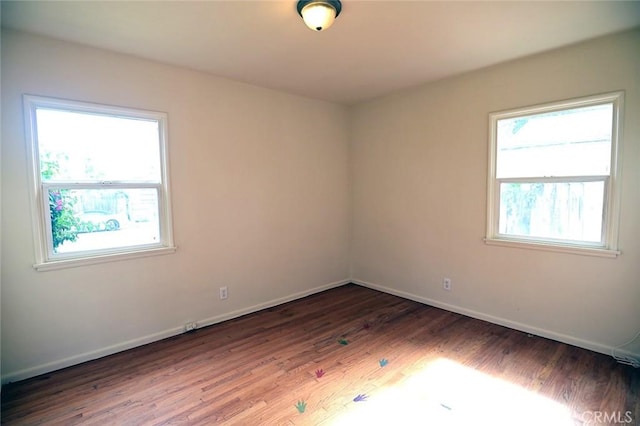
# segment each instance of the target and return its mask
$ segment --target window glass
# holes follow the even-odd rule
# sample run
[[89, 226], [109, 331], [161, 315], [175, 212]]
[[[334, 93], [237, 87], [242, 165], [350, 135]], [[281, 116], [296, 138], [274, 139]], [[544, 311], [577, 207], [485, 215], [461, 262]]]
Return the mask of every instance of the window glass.
[[547, 244], [556, 248], [563, 245], [570, 248], [601, 249], [616, 253], [619, 203], [619, 172], [617, 151], [623, 92], [607, 94], [490, 114], [490, 158], [488, 187], [487, 242], [500, 241], [523, 243], [535, 243], [537, 247]]
[[[72, 253], [157, 244], [160, 240], [160, 233], [158, 213], [158, 197], [156, 189], [139, 189], [128, 188], [119, 190], [107, 189], [82, 189], [78, 190], [58, 189], [49, 189], [48, 193], [51, 209], [51, 224], [54, 253]], [[70, 238], [64, 238], [64, 232], [68, 232]]]
[[32, 96], [25, 96], [25, 112], [29, 120], [28, 135], [30, 140], [32, 192], [37, 257], [36, 268], [48, 269], [47, 263], [65, 262], [109, 259], [115, 256], [139, 255], [146, 252], [158, 253], [173, 248], [165, 133], [166, 115], [162, 113]]
[[84, 181], [88, 180], [131, 181], [144, 181], [161, 182], [158, 121], [137, 119], [89, 113], [67, 111], [38, 108], [36, 114], [38, 134], [38, 141], [43, 181], [56, 180]]
[[500, 209], [499, 230], [500, 234], [548, 239], [593, 242], [600, 242], [602, 237], [604, 182], [593, 182], [547, 183], [502, 183], [500, 187]]
[[594, 106], [570, 109], [497, 120], [497, 166], [496, 177], [501, 178], [514, 177], [608, 175], [610, 171], [612, 127], [612, 103]]

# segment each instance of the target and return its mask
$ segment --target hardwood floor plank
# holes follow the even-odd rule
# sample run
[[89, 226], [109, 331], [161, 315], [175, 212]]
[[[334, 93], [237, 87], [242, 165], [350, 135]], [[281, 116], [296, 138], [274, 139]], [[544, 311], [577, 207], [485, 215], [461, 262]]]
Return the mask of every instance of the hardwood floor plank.
[[[354, 285], [348, 285], [178, 336], [2, 387], [1, 423], [9, 425], [61, 424], [172, 425], [313, 425], [360, 424], [371, 419], [401, 424], [461, 424], [490, 419], [492, 424], [526, 424], [539, 418], [546, 424], [585, 425], [589, 411], [627, 415], [640, 425], [640, 371], [620, 364], [606, 356]], [[539, 408], [514, 423], [504, 423], [494, 412], [522, 406]], [[307, 404], [303, 413], [295, 407], [299, 400]], [[502, 399], [515, 398], [502, 407]]]

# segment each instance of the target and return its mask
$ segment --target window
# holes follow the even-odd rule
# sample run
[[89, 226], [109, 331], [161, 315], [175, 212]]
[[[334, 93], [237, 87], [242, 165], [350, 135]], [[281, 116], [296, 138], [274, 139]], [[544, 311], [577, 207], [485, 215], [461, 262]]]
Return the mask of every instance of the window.
[[618, 143], [623, 92], [608, 94], [490, 114], [490, 147], [488, 193], [487, 244], [523, 246], [613, 257], [617, 255], [617, 226], [619, 199]]
[[166, 144], [166, 115], [161, 113], [32, 96], [25, 96], [24, 101], [30, 159], [31, 190], [36, 258], [35, 269], [42, 270], [112, 260], [127, 257], [165, 253], [174, 251], [172, 236]]

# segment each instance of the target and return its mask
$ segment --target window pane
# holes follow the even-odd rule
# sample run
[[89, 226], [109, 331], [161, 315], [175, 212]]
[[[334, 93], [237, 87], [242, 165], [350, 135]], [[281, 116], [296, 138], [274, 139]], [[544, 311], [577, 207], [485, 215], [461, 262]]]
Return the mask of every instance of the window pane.
[[500, 203], [499, 234], [508, 235], [561, 240], [587, 242], [600, 242], [602, 238], [604, 186], [604, 181], [590, 182], [548, 183], [500, 183]]
[[49, 206], [51, 218], [51, 229], [54, 253], [69, 253], [81, 251], [112, 249], [141, 245], [151, 245], [160, 243], [158, 208], [158, 193], [155, 188], [128, 189], [85, 189], [81, 190], [59, 189], [49, 189]]
[[159, 141], [159, 123], [155, 120], [147, 120], [51, 109], [37, 108], [36, 113], [41, 171], [42, 181], [135, 181], [160, 182], [161, 176]]
[[613, 104], [606, 104], [497, 120], [497, 178], [610, 175]]

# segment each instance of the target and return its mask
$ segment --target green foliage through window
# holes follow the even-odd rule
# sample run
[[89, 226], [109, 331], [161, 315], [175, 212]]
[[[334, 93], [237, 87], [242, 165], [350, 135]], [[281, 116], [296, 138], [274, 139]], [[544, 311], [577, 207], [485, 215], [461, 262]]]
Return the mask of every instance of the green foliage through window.
[[54, 251], [67, 240], [73, 242], [77, 240], [78, 229], [80, 228], [80, 222], [78, 218], [74, 216], [74, 211], [75, 199], [71, 197], [68, 190], [53, 190], [49, 192], [49, 203], [51, 222], [53, 247]]
[[[77, 240], [77, 234], [80, 226], [80, 222], [78, 218], [74, 216], [75, 198], [71, 196], [68, 190], [50, 190], [48, 195], [51, 221], [53, 247], [54, 251], [67, 240], [73, 242]], [[55, 177], [60, 171], [60, 158], [54, 158], [50, 152], [45, 152], [41, 159], [41, 175], [43, 180], [49, 180]]]

